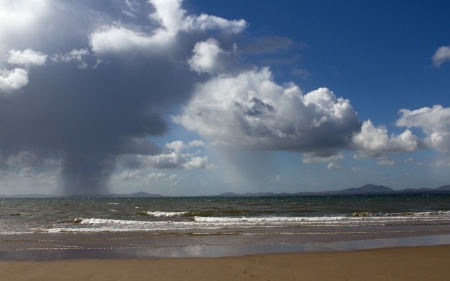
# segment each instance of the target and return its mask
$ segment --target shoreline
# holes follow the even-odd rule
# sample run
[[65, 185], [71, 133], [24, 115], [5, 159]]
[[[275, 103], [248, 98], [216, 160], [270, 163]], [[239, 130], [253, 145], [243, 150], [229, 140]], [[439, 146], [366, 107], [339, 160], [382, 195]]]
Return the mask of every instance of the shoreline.
[[101, 281], [105, 280], [196, 280], [200, 281], [213, 280], [307, 280], [311, 281], [320, 280], [406, 280], [410, 281], [421, 280], [447, 280], [450, 275], [450, 244], [439, 246], [390, 248], [340, 252], [291, 253], [275, 254], [263, 254], [234, 257], [207, 258], [145, 259], [85, 259], [42, 261], [0, 261], [0, 271], [5, 280], [95, 280]]
[[[48, 248], [31, 248], [19, 250], [0, 250], [0, 261], [35, 261], [39, 262], [46, 261], [69, 260], [96, 259], [102, 260], [143, 259], [193, 258], [211, 258], [238, 257], [251, 255], [280, 254], [296, 254], [330, 252], [349, 252], [380, 249], [405, 248], [444, 246], [450, 247], [450, 234], [443, 235], [431, 235], [407, 237], [384, 238], [348, 241], [342, 241], [323, 243], [279, 243], [265, 244], [261, 243], [239, 244], [217, 245], [192, 245], [159, 247], [155, 245], [151, 247], [140, 247], [135, 245], [134, 247], [122, 247], [118, 246], [107, 248], [81, 248], [71, 247], [50, 249]], [[9, 241], [1, 241], [5, 244]]]

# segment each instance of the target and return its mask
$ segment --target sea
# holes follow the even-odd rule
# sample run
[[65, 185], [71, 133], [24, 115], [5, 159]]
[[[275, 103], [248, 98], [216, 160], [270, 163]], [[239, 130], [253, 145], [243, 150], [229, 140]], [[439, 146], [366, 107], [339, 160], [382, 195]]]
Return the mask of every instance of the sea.
[[21, 199], [0, 198], [0, 254], [23, 251], [129, 249], [153, 249], [201, 246], [280, 245], [330, 243], [344, 241], [356, 241], [380, 239], [418, 237], [443, 235], [450, 238], [450, 195], [434, 195], [378, 195], [356, 196], [297, 196], [275, 197], [184, 197], [138, 198], [32, 198]]

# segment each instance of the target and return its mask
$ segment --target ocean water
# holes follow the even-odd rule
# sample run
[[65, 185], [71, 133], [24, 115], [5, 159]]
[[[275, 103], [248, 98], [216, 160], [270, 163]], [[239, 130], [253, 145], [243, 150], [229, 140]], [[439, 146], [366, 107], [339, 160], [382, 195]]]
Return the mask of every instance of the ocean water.
[[161, 257], [197, 257], [235, 255], [270, 252], [314, 251], [348, 249], [377, 247], [411, 245], [416, 246], [450, 244], [450, 195], [390, 195], [386, 196], [281, 197], [240, 197], [226, 198], [201, 197], [159, 198], [71, 198], [49, 199], [0, 199], [0, 259], [27, 260], [41, 260], [73, 258], [138, 258]]
[[375, 238], [384, 235], [403, 233], [410, 235], [421, 234], [450, 233], [450, 195], [387, 195], [385, 196], [342, 196], [320, 197], [240, 197], [226, 198], [201, 197], [157, 198], [72, 198], [50, 199], [0, 199], [0, 238], [24, 235], [28, 236], [48, 234], [71, 235], [117, 233], [115, 234], [141, 233], [155, 235], [183, 236], [188, 235], [283, 235], [330, 234], [340, 235], [353, 234], [372, 234]]

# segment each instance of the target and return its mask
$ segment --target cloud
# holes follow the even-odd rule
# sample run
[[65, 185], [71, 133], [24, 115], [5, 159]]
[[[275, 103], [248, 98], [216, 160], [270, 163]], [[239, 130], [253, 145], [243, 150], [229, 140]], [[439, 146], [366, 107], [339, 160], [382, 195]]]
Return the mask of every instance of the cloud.
[[8, 63], [13, 64], [23, 65], [25, 66], [36, 65], [40, 66], [44, 65], [46, 61], [48, 56], [40, 52], [33, 51], [32, 49], [27, 49], [23, 51], [17, 50], [11, 50], [10, 49], [9, 54], [7, 59]]
[[325, 169], [330, 170], [342, 170], [343, 168], [339, 165], [333, 162], [331, 163], [329, 163]]
[[72, 62], [76, 62], [78, 66], [78, 68], [82, 69], [86, 69], [88, 66], [86, 62], [85, 61], [85, 57], [89, 55], [90, 54], [88, 50], [86, 49], [73, 49], [73, 50], [67, 53], [63, 54], [57, 54], [52, 56], [52, 61], [57, 62], [63, 62], [67, 63]]
[[25, 70], [20, 68], [16, 68], [10, 71], [5, 69], [0, 69], [0, 92], [7, 93], [9, 93], [15, 90], [18, 90], [28, 84], [28, 72]]
[[281, 86], [276, 84], [273, 80], [271, 72], [267, 67], [260, 70], [253, 70], [234, 75], [219, 75], [202, 84], [198, 84], [190, 101], [182, 109], [182, 113], [172, 118], [174, 122], [183, 126], [190, 131], [195, 131], [216, 145], [235, 146], [253, 150], [282, 150], [299, 152], [334, 151], [345, 148], [350, 144], [353, 134], [359, 130], [360, 126], [357, 114], [353, 109], [349, 101], [342, 98], [336, 98], [333, 92], [325, 88], [321, 88], [304, 95], [296, 85], [292, 83]]
[[421, 129], [426, 135], [425, 141], [428, 146], [433, 148], [442, 153], [450, 153], [450, 108], [445, 108], [440, 105], [436, 105], [431, 108], [426, 107], [415, 110], [404, 109], [400, 110], [400, 117], [396, 123], [397, 126], [403, 126], [408, 128], [412, 128], [416, 127]]
[[30, 1], [22, 0], [5, 0], [0, 2], [0, 53], [8, 51], [11, 46], [20, 39], [34, 37], [33, 32], [38, 29], [39, 29], [40, 21], [48, 15], [51, 8], [49, 1], [43, 0]]
[[153, 173], [143, 174], [140, 170], [129, 171], [131, 170], [126, 170], [118, 174], [114, 175], [112, 180], [117, 183], [118, 182], [136, 182], [140, 185], [151, 184], [156, 184], [162, 182], [168, 182], [171, 187], [175, 186], [182, 182], [184, 179], [177, 174], [167, 175], [169, 174], [159, 172], [157, 173], [151, 172]]
[[[230, 38], [248, 25], [244, 20], [229, 20], [209, 15], [191, 15], [181, 7], [182, 1], [176, 0], [132, 1], [127, 2], [81, 0], [76, 2], [41, 0], [31, 1], [8, 0], [0, 2], [0, 56], [21, 67], [0, 70], [0, 93], [4, 95], [0, 100], [0, 148], [3, 158], [7, 159], [21, 150], [59, 156], [60, 172], [65, 194], [81, 194], [106, 193], [109, 178], [123, 157], [150, 167], [184, 169], [213, 168], [206, 157], [166, 150], [148, 138], [166, 135], [170, 128], [163, 116], [166, 111], [188, 99], [194, 83], [203, 79], [189, 69], [188, 60], [197, 42], [205, 41], [212, 36], [207, 30], [218, 31]], [[123, 10], [130, 11], [137, 17], [124, 17]], [[38, 65], [31, 71], [27, 68]], [[19, 90], [21, 94], [11, 94]]]
[[395, 159], [391, 159], [387, 157], [382, 157], [377, 160], [376, 165], [381, 166], [393, 166], [397, 165], [397, 161]]
[[281, 176], [279, 175], [275, 176], [277, 177], [271, 179], [270, 182], [273, 182], [271, 183], [275, 182], [279, 182], [281, 180]]
[[342, 154], [334, 154], [330, 155], [329, 153], [305, 153], [302, 158], [302, 162], [306, 164], [321, 163], [337, 162], [345, 158], [346, 157]]
[[353, 166], [353, 167], [350, 168], [350, 171], [354, 173], [359, 173], [366, 172], [369, 170], [358, 168]]
[[174, 43], [177, 35], [181, 32], [191, 32], [218, 29], [226, 32], [237, 33], [241, 32], [246, 27], [247, 23], [243, 20], [227, 20], [222, 18], [204, 14], [199, 16], [191, 15], [185, 15], [188, 13], [181, 8], [181, 0], [148, 0], [155, 10], [148, 18], [160, 26], [150, 32], [146, 31], [146, 29], [136, 25], [124, 26], [118, 21], [113, 25], [103, 25], [89, 36], [91, 46], [93, 51], [97, 53], [108, 53], [140, 50], [145, 52], [150, 50], [154, 52], [155, 48], [160, 51], [169, 45]]
[[196, 43], [194, 48], [192, 57], [187, 61], [193, 71], [195, 71], [200, 74], [203, 73], [213, 74], [218, 72], [224, 69], [226, 57], [230, 54], [226, 52], [220, 48], [220, 44], [215, 38], [210, 38], [206, 41]]
[[443, 63], [447, 61], [450, 61], [450, 46], [443, 46], [439, 48], [438, 48], [432, 58], [432, 61], [435, 66], [438, 67]]
[[203, 157], [191, 157], [190, 160], [182, 165], [185, 169], [189, 170], [204, 169], [208, 170], [212, 170], [217, 168], [218, 167], [214, 165], [209, 163], [207, 155]]
[[403, 163], [410, 164], [418, 166], [429, 166], [429, 164], [426, 164], [422, 162], [415, 160], [413, 157], [409, 157], [409, 158], [403, 161]]
[[353, 142], [357, 151], [364, 157], [383, 157], [391, 153], [399, 154], [402, 153], [407, 153], [417, 151], [425, 148], [424, 142], [409, 130], [405, 130], [402, 134], [388, 136], [387, 130], [385, 126], [379, 126], [375, 127], [371, 121], [367, 120], [363, 124], [360, 132], [353, 137]]
[[46, 190], [43, 192], [54, 192], [56, 188], [59, 183], [59, 170], [43, 171], [37, 171], [30, 167], [22, 167], [21, 169], [16, 171], [6, 170], [0, 170], [0, 180], [2, 184], [2, 193], [5, 194], [15, 195], [16, 194], [24, 194], [36, 193], [35, 189], [39, 188], [39, 190]]
[[226, 32], [233, 33], [239, 33], [243, 31], [247, 26], [247, 22], [243, 19], [239, 20], [228, 20], [218, 17], [205, 14], [201, 14], [200, 16], [196, 16], [192, 15], [187, 16], [182, 24], [183, 30], [189, 31], [204, 30], [217, 29], [222, 30]]
[[183, 150], [195, 147], [204, 146], [203, 141], [192, 141], [186, 144], [182, 141], [175, 141], [164, 145], [166, 151], [161, 154], [152, 156], [150, 155], [124, 155], [119, 158], [118, 162], [118, 166], [130, 169], [184, 169], [189, 170], [204, 169], [211, 170], [218, 167], [208, 162], [208, 156], [197, 156], [187, 153], [182, 153]]
[[11, 166], [28, 167], [33, 167], [40, 166], [41, 162], [38, 156], [29, 151], [21, 151], [16, 155], [11, 155], [7, 160], [7, 164]]
[[166, 144], [165, 147], [178, 153], [182, 151], [181, 150], [188, 148], [195, 147], [200, 147], [205, 146], [205, 143], [203, 141], [199, 140], [193, 140], [186, 144], [182, 141], [176, 141]]

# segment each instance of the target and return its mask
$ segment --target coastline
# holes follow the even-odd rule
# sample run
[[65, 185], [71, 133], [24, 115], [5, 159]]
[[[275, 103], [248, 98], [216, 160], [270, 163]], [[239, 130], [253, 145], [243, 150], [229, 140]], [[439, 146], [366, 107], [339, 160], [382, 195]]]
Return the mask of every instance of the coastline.
[[[411, 235], [403, 237], [397, 236], [385, 238], [366, 237], [366, 239], [354, 239], [359, 236], [338, 237], [332, 234], [328, 241], [313, 240], [311, 235], [309, 241], [293, 243], [285, 240], [279, 235], [257, 240], [237, 240], [235, 235], [220, 235], [152, 238], [140, 237], [141, 243], [136, 239], [132, 240], [118, 237], [107, 241], [106, 236], [93, 235], [90, 242], [83, 247], [70, 245], [71, 237], [64, 236], [65, 240], [50, 239], [51, 244], [45, 246], [37, 240], [10, 240], [4, 239], [0, 240], [0, 261], [31, 261], [40, 262], [64, 260], [91, 259], [156, 259], [179, 258], [211, 258], [234, 257], [263, 254], [317, 253], [324, 252], [347, 252], [378, 249], [413, 247], [450, 246], [450, 233], [435, 235]], [[77, 240], [79, 246], [82, 240]], [[244, 234], [243, 238], [250, 237]], [[223, 240], [213, 240], [218, 238]]]
[[0, 261], [0, 271], [5, 280], [100, 280], [206, 280], [336, 280], [447, 280], [450, 275], [450, 244], [439, 246], [389, 248], [354, 251], [301, 253], [266, 254], [250, 255], [238, 257], [205, 258], [147, 259], [80, 259], [39, 262], [27, 261]]

